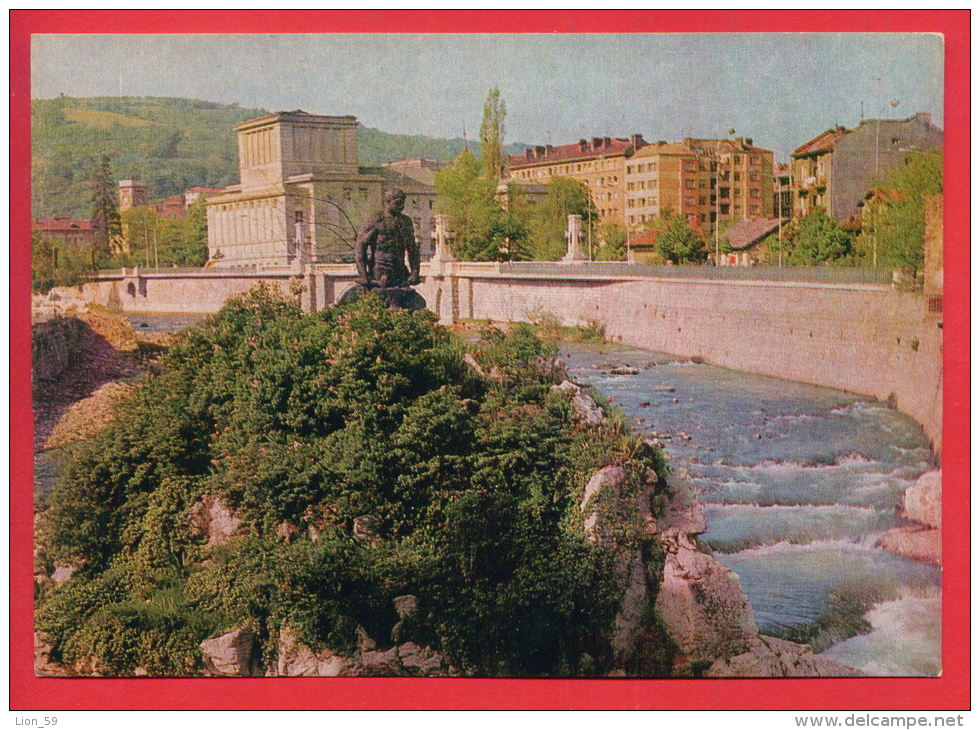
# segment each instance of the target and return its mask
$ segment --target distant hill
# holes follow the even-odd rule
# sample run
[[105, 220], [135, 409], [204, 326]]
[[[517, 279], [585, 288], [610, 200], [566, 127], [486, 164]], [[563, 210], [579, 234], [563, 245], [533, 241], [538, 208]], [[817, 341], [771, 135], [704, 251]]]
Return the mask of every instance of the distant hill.
[[[265, 110], [183, 98], [139, 97], [110, 97], [72, 98], [32, 100], [32, 211], [35, 218], [64, 213], [81, 219], [90, 216], [89, 186], [101, 154], [109, 154], [115, 179], [139, 178], [148, 184], [151, 198], [177, 194], [195, 185], [224, 187], [238, 180], [237, 149], [233, 127], [241, 121], [269, 113]], [[358, 133], [360, 163], [365, 166], [410, 157], [451, 160], [465, 147], [463, 138], [440, 139], [423, 136], [395, 135], [361, 126]], [[525, 145], [508, 145], [507, 152], [520, 152]], [[478, 143], [470, 142], [471, 149], [478, 154]]]

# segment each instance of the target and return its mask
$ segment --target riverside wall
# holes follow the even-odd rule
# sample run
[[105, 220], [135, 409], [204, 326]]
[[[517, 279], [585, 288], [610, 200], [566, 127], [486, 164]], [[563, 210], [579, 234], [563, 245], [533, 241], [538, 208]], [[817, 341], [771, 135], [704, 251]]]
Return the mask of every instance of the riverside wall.
[[[601, 324], [610, 338], [635, 347], [704, 360], [715, 365], [839, 389], [891, 402], [922, 425], [939, 458], [942, 447], [942, 314], [930, 314], [926, 296], [881, 285], [629, 276], [625, 266], [623, 275], [525, 274], [509, 272], [495, 264], [458, 263], [424, 264], [420, 292], [445, 324], [461, 319], [528, 320], [548, 313], [567, 325]], [[260, 281], [300, 296], [307, 309], [320, 309], [336, 302], [355, 280], [353, 266], [334, 265], [311, 268], [305, 271], [239, 272], [199, 270], [195, 272], [126, 272], [107, 274], [85, 285], [55, 292], [64, 301], [81, 300], [125, 312], [214, 312], [230, 296], [246, 291]]]

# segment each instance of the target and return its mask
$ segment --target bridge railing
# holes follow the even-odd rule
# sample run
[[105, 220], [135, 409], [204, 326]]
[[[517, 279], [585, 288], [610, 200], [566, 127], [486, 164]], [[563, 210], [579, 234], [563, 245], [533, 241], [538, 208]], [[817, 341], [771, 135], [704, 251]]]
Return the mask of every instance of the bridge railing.
[[567, 264], [556, 262], [502, 262], [499, 266], [500, 273], [548, 275], [583, 275], [664, 278], [695, 278], [715, 280], [761, 280], [795, 282], [839, 283], [864, 284], [890, 284], [893, 276], [891, 270], [870, 268], [815, 266], [752, 266], [663, 266], [617, 262], [591, 262], [579, 264]]

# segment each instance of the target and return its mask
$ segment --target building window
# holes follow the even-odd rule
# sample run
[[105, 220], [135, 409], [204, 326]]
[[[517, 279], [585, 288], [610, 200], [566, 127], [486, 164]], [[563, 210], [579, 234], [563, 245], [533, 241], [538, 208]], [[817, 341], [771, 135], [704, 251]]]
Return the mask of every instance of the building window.
[[734, 175], [734, 180], [735, 182], [739, 182], [741, 179], [741, 175], [739, 172], [735, 172]]
[[685, 188], [689, 190], [691, 190], [695, 189], [695, 181], [692, 179], [689, 179], [685, 180]]
[[695, 171], [696, 167], [694, 162], [689, 161], [684, 163], [684, 170], [687, 171]]
[[751, 198], [758, 198], [760, 197], [760, 193], [759, 189], [755, 188], [751, 188], [749, 192]]
[[633, 170], [633, 167], [631, 166], [627, 166], [626, 169], [626, 173], [628, 174], [632, 174]]
[[757, 171], [753, 171], [749, 173], [749, 180], [753, 182], [757, 182], [759, 179], [759, 174]]

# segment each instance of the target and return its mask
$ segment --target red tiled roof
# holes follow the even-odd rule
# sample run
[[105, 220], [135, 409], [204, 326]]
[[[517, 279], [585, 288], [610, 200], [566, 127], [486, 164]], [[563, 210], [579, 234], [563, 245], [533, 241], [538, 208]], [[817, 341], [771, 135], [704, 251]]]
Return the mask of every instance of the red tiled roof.
[[[508, 161], [508, 168], [513, 169], [572, 160], [585, 159], [622, 154], [628, 150], [634, 149], [634, 140], [630, 138], [621, 138], [595, 137], [587, 140], [583, 139], [576, 143], [556, 146], [546, 146], [528, 147], [524, 154], [511, 155]], [[640, 136], [636, 135], [641, 147], [645, 144]], [[528, 152], [532, 153], [529, 160]]]
[[730, 245], [733, 250], [743, 250], [757, 243], [778, 228], [779, 222], [778, 218], [760, 218], [741, 221], [731, 226], [725, 233]]
[[35, 220], [33, 226], [34, 230], [53, 232], [91, 232], [96, 230], [91, 220], [72, 220], [65, 217], [58, 216], [47, 219]]
[[636, 232], [631, 232], [630, 237], [631, 246], [640, 246], [642, 247], [655, 245], [659, 232], [656, 230], [648, 229], [644, 229]]
[[819, 153], [820, 152], [832, 150], [836, 141], [850, 132], [842, 127], [836, 127], [825, 131], [795, 150], [792, 154], [793, 157]]

